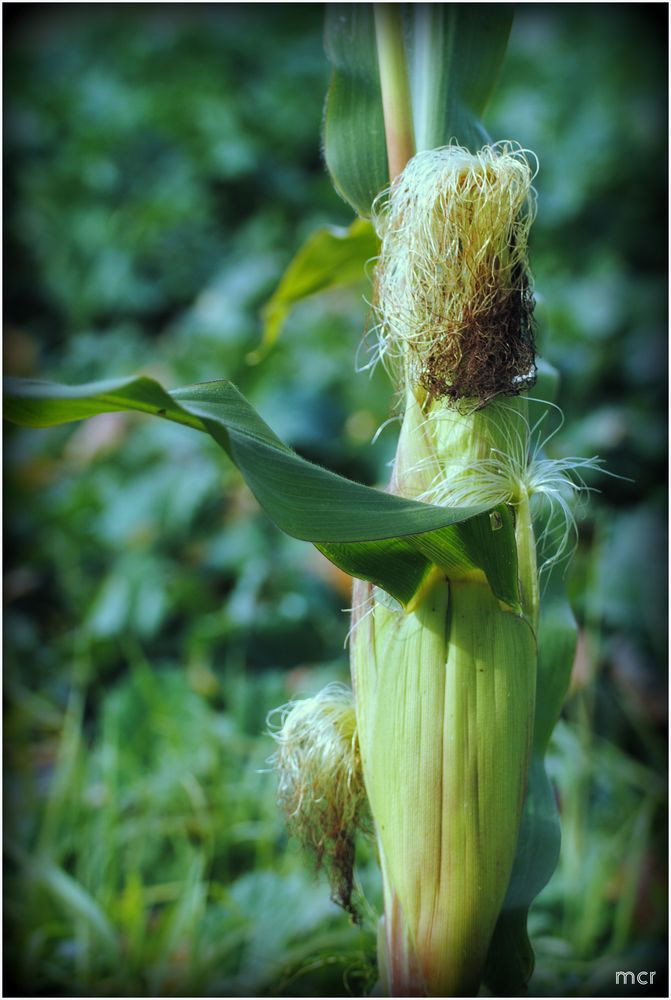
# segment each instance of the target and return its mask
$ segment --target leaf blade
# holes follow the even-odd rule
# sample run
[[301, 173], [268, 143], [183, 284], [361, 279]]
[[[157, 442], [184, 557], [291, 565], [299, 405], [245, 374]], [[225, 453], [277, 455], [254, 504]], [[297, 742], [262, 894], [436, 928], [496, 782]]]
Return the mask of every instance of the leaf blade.
[[262, 310], [263, 329], [262, 338], [258, 348], [247, 356], [248, 363], [255, 364], [264, 359], [279, 339], [288, 316], [297, 303], [316, 294], [335, 288], [354, 284], [366, 280], [365, 265], [379, 253], [379, 241], [370, 223], [361, 219], [355, 219], [351, 226], [345, 230], [330, 226], [322, 227], [313, 233], [298, 251], [290, 263], [273, 294]]
[[[336, 564], [377, 583], [406, 605], [409, 601], [414, 580], [419, 587], [429, 561], [438, 563], [454, 578], [475, 568], [483, 569], [497, 595], [516, 609], [517, 595], [516, 561], [511, 560], [509, 533], [488, 531], [483, 520], [489, 516], [482, 507], [446, 508], [420, 503], [350, 481], [299, 456], [280, 440], [232, 383], [222, 380], [179, 389], [169, 393], [151, 379], [142, 377], [73, 387], [12, 379], [7, 383], [5, 415], [12, 421], [34, 427], [60, 423], [111, 410], [127, 409], [148, 412], [208, 433], [236, 464], [256, 498], [274, 523], [288, 534], [332, 551]], [[381, 566], [386, 552], [389, 568], [386, 573]], [[472, 520], [484, 515], [480, 527]]]
[[[480, 119], [496, 85], [504, 57], [512, 20], [512, 10], [505, 5], [489, 6], [458, 4], [404, 4], [405, 45], [409, 70], [416, 150], [431, 149], [454, 141], [475, 151], [490, 139]], [[372, 4], [330, 4], [326, 15], [325, 48], [334, 70], [327, 97], [324, 120], [324, 155], [335, 187], [361, 217], [369, 218], [374, 198], [390, 184]]]
[[333, 66], [333, 73], [326, 99], [323, 134], [324, 157], [334, 185], [340, 196], [350, 204], [361, 217], [368, 218], [374, 197], [389, 183], [389, 177], [381, 90], [379, 78], [372, 4], [331, 4], [326, 7], [325, 44], [326, 53]]
[[412, 8], [412, 29], [409, 34], [411, 75], [417, 151], [444, 145], [454, 137], [459, 143], [475, 151], [489, 138], [480, 120], [497, 82], [505, 53], [512, 20], [512, 12], [502, 5], [484, 10], [478, 5], [450, 4], [422, 4]]

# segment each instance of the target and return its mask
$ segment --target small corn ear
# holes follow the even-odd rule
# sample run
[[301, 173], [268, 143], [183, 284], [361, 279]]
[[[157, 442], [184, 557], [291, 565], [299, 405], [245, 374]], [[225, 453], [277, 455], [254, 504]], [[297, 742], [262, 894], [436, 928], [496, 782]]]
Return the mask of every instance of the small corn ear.
[[366, 825], [366, 796], [362, 778], [355, 714], [352, 693], [346, 686], [334, 683], [329, 685], [315, 697], [290, 703], [270, 715], [280, 715], [279, 726], [270, 729], [278, 747], [271, 760], [278, 774], [278, 798], [287, 818], [288, 827], [315, 859], [317, 868], [324, 867], [329, 878], [333, 899], [356, 919], [357, 915], [352, 902], [352, 886], [356, 831]]
[[501, 608], [485, 583], [465, 581], [449, 584], [444, 579], [436, 584], [418, 609], [409, 615], [377, 603], [368, 584], [357, 584], [356, 602], [373, 601], [372, 612], [361, 617], [352, 637], [352, 661], [363, 772], [378, 838], [385, 890], [386, 960], [391, 995], [466, 995], [477, 989], [490, 938], [505, 894], [516, 846], [530, 745], [535, 681], [535, 641], [528, 623]]

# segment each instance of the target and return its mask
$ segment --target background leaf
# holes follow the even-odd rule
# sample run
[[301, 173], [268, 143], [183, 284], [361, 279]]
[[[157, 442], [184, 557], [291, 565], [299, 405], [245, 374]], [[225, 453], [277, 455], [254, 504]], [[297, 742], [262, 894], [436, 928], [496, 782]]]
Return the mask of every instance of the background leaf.
[[325, 50], [334, 68], [326, 100], [323, 131], [324, 156], [335, 188], [360, 216], [369, 217], [373, 199], [389, 182], [382, 100], [379, 78], [372, 4], [329, 4], [326, 11], [325, 32]]
[[[553, 730], [560, 717], [561, 711], [568, 692], [572, 667], [576, 653], [577, 639], [577, 622], [566, 593], [566, 588], [563, 580], [547, 581], [547, 588], [542, 600], [539, 631], [537, 694], [534, 736], [534, 749], [542, 755], [546, 752]], [[561, 570], [555, 576], [560, 576]]]
[[[443, 146], [453, 140], [475, 151], [489, 138], [480, 120], [500, 74], [513, 14], [505, 5], [411, 4], [403, 9], [406, 50], [417, 150]], [[327, 98], [324, 122], [324, 148], [326, 161], [336, 189], [362, 217], [369, 217], [374, 198], [389, 184], [389, 178], [372, 4], [329, 4], [326, 21], [325, 46], [334, 70]]]
[[474, 151], [490, 139], [480, 119], [497, 84], [505, 53], [513, 17], [512, 9], [504, 4], [491, 5], [447, 3], [407, 5], [406, 14], [410, 79], [413, 102], [416, 147], [418, 151], [444, 145], [452, 139]]
[[347, 230], [329, 226], [321, 228], [311, 235], [292, 260], [275, 291], [263, 310], [263, 336], [259, 348], [247, 356], [251, 364], [262, 360], [275, 344], [280, 335], [289, 312], [296, 303], [320, 292], [364, 281], [366, 277], [366, 264], [379, 253], [379, 242], [371, 223], [357, 218]]

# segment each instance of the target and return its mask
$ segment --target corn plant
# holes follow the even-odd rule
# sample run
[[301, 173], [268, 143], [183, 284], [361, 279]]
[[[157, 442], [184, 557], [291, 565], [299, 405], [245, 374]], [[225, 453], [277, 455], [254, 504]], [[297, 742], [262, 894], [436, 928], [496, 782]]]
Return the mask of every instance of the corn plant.
[[526, 246], [535, 211], [535, 159], [512, 141], [492, 143], [480, 120], [502, 62], [510, 21], [508, 13], [469, 5], [341, 6], [327, 13], [326, 48], [334, 69], [324, 121], [324, 154], [335, 186], [359, 216], [346, 233], [321, 231], [299, 252], [266, 309], [264, 340], [250, 361], [267, 356], [293, 303], [320, 290], [359, 279], [368, 260], [375, 258], [372, 314], [360, 367], [385, 364], [396, 388], [401, 426], [391, 480], [386, 491], [362, 486], [302, 459], [276, 436], [232, 383], [221, 380], [169, 391], [145, 376], [74, 387], [12, 380], [6, 392], [6, 416], [18, 423], [39, 428], [117, 410], [138, 410], [208, 433], [238, 467], [261, 505], [281, 530], [312, 543], [333, 563], [354, 577], [350, 641], [353, 690], [332, 684], [314, 698], [283, 707], [275, 734], [280, 799], [293, 829], [329, 874], [333, 896], [357, 920], [354, 870], [357, 835], [375, 838], [382, 876], [384, 905], [378, 933], [379, 989], [386, 995], [475, 995], [483, 980], [492, 992], [521, 993], [533, 970], [533, 954], [526, 931], [527, 910], [554, 870], [559, 850], [558, 813], [542, 760], [566, 691], [575, 642], [575, 624], [564, 592], [562, 570], [574, 529], [570, 499], [582, 486], [583, 460], [551, 461], [545, 451], [557, 373], [535, 356], [534, 296]]

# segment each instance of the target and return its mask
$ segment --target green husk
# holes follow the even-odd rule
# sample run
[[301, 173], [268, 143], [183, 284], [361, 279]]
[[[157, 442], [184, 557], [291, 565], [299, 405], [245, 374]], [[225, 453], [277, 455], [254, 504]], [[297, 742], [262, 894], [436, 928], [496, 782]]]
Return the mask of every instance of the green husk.
[[[355, 583], [351, 659], [363, 775], [377, 834], [385, 892], [384, 954], [382, 963], [390, 995], [472, 995], [477, 991], [490, 941], [506, 893], [517, 842], [531, 746], [536, 675], [536, 641], [531, 617], [499, 603], [481, 573], [450, 579], [438, 572], [412, 612], [391, 609], [368, 584]], [[468, 462], [489, 453], [520, 421], [519, 404], [511, 411], [504, 405], [460, 415], [439, 406], [435, 419], [418, 421], [419, 406], [409, 405], [399, 443], [393, 485], [403, 493], [429, 490], [437, 475], [468, 476]], [[523, 517], [517, 523], [518, 538], [527, 531]]]

